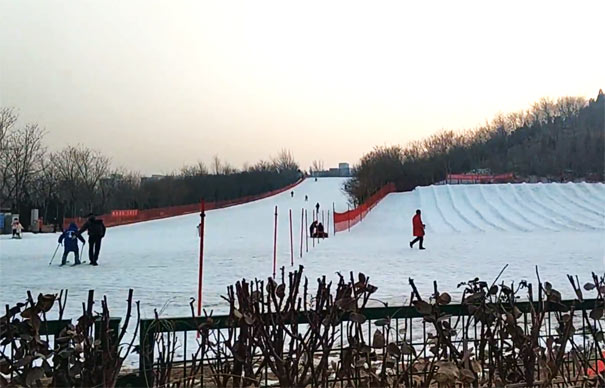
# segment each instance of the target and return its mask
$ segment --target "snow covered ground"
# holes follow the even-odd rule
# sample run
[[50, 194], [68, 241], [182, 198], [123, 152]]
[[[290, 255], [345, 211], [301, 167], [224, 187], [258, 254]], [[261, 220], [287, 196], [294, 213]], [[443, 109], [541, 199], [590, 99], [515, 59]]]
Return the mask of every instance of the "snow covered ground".
[[[376, 298], [394, 304], [402, 303], [409, 295], [408, 277], [414, 278], [421, 292], [428, 294], [432, 291], [432, 281], [437, 279], [441, 290], [455, 291], [457, 283], [478, 276], [491, 281], [505, 264], [510, 265], [501, 278], [510, 280], [535, 279], [535, 265], [539, 266], [542, 279], [548, 280], [566, 296], [572, 296], [565, 274], [575, 274], [587, 281], [592, 271], [603, 273], [605, 268], [605, 184], [572, 184], [463, 185], [421, 187], [412, 192], [390, 194], [358, 225], [321, 242], [299, 258], [301, 208], [308, 208], [310, 225], [312, 207], [319, 202], [325, 213], [334, 205], [337, 211], [347, 210], [347, 201], [342, 189], [342, 178], [322, 178], [317, 181], [307, 180], [295, 188], [295, 198], [288, 192], [252, 203], [207, 212], [206, 221], [204, 292], [204, 306], [217, 312], [225, 312], [220, 296], [225, 294], [226, 286], [242, 278], [268, 277], [272, 272], [274, 206], [278, 205], [278, 266], [290, 264], [290, 242], [288, 212], [292, 208], [295, 264], [303, 263], [310, 281], [321, 275], [335, 276], [336, 270], [346, 275], [350, 270], [366, 272], [378, 287]], [[62, 288], [69, 288], [68, 316], [77, 316], [88, 289], [95, 289], [97, 298], [105, 294], [115, 315], [123, 315], [128, 288], [135, 288], [135, 298], [140, 300], [144, 317], [151, 317], [155, 308], [164, 316], [189, 316], [189, 299], [197, 294], [198, 249], [199, 243], [196, 228], [200, 215], [192, 214], [173, 218], [111, 228], [104, 239], [98, 266], [59, 267], [61, 249], [51, 267], [47, 264], [57, 244], [58, 234], [35, 235], [25, 234], [23, 240], [11, 240], [9, 236], [0, 236], [0, 301], [2, 305], [23, 300], [28, 289], [34, 292], [56, 292]], [[409, 248], [408, 243], [411, 238], [411, 218], [417, 208], [421, 208], [427, 231], [424, 251]]]

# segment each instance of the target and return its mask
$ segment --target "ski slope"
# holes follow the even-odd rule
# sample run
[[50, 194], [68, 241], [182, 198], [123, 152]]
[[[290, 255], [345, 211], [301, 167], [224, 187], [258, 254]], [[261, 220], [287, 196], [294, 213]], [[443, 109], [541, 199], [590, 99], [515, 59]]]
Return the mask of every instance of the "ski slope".
[[[321, 267], [324, 273], [353, 270], [365, 272], [379, 288], [376, 298], [391, 304], [400, 304], [409, 300], [410, 290], [407, 278], [413, 278], [423, 294], [430, 295], [433, 290], [433, 280], [437, 280], [441, 290], [446, 290], [456, 297], [458, 283], [478, 277], [491, 282], [504, 266], [509, 265], [500, 279], [517, 282], [522, 279], [535, 282], [537, 265], [542, 281], [548, 280], [566, 297], [575, 297], [566, 274], [578, 275], [582, 282], [591, 281], [591, 271], [602, 275], [605, 271], [605, 185], [580, 183], [551, 184], [514, 184], [452, 185], [420, 187], [411, 192], [389, 194], [368, 215], [363, 221], [348, 232], [340, 233], [304, 260], [309, 268]], [[411, 219], [416, 209], [421, 209], [423, 221], [426, 225], [425, 250], [410, 249], [408, 244], [412, 237]], [[334, 257], [325, 262], [323, 257]]]
[[[7, 235], [0, 236], [0, 301], [2, 305], [22, 300], [29, 288], [34, 292], [53, 292], [65, 288], [69, 289], [70, 306], [77, 313], [89, 289], [94, 289], [97, 297], [107, 293], [110, 306], [120, 308], [129, 288], [133, 288], [146, 317], [152, 317], [154, 307], [170, 315], [189, 315], [189, 297], [197, 297], [199, 239], [196, 228], [200, 221], [199, 213], [109, 228], [102, 242], [98, 268], [89, 265], [59, 267], [62, 251], [61, 247], [50, 268], [48, 263], [57, 244], [58, 234], [33, 235], [27, 232], [22, 240], [13, 240]], [[257, 201], [227, 208], [207, 211], [205, 221], [204, 305], [211, 308], [220, 304], [220, 296], [225, 294], [226, 286], [244, 277], [259, 276], [265, 278], [273, 273], [273, 243], [275, 206], [278, 206], [278, 247], [279, 266], [290, 264], [289, 209], [293, 210], [293, 231], [297, 257], [300, 249], [300, 225], [301, 209], [307, 209], [310, 226], [315, 203], [319, 203], [326, 219], [328, 210], [347, 211], [347, 198], [341, 190], [344, 178], [326, 179], [307, 179], [293, 189], [295, 196], [291, 197], [290, 191]], [[88, 257], [86, 244], [84, 258]], [[69, 258], [73, 264], [73, 255]]]
[[[379, 287], [375, 298], [394, 304], [404, 303], [409, 297], [408, 277], [414, 278], [421, 292], [430, 295], [435, 279], [441, 289], [456, 293], [457, 283], [477, 276], [492, 281], [505, 264], [509, 265], [501, 278], [505, 280], [535, 280], [535, 265], [539, 266], [541, 278], [549, 281], [567, 297], [574, 296], [565, 274], [577, 274], [582, 281], [587, 281], [592, 271], [602, 274], [605, 270], [605, 185], [581, 183], [465, 185], [419, 187], [411, 192], [390, 194], [375, 207], [361, 223], [316, 245], [309, 241], [309, 252], [300, 257], [301, 209], [307, 208], [310, 225], [312, 208], [319, 201], [325, 218], [333, 203], [337, 211], [347, 210], [347, 200], [342, 190], [343, 178], [321, 178], [316, 182], [308, 179], [295, 188], [295, 198], [288, 192], [247, 204], [207, 212], [206, 223], [204, 285], [204, 305], [209, 309], [225, 312], [220, 296], [225, 294], [226, 286], [242, 278], [266, 277], [272, 274], [274, 208], [278, 205], [278, 266], [290, 265], [289, 212], [292, 208], [295, 265], [303, 264], [312, 285], [316, 277], [323, 275], [335, 278], [335, 272], [363, 271]], [[68, 313], [77, 314], [88, 289], [95, 289], [97, 298], [106, 294], [115, 314], [123, 313], [128, 288], [134, 288], [145, 317], [151, 317], [155, 308], [165, 316], [188, 315], [190, 297], [196, 297], [197, 289], [199, 239], [197, 235], [198, 214], [110, 228], [101, 248], [100, 266], [59, 267], [60, 251], [51, 267], [47, 266], [59, 235], [25, 235], [23, 240], [11, 240], [9, 236], [0, 237], [0, 301], [4, 304], [22, 300], [29, 288], [33, 292], [55, 292], [62, 288], [69, 288]], [[409, 248], [408, 243], [411, 238], [411, 218], [418, 207], [427, 226], [424, 251]]]

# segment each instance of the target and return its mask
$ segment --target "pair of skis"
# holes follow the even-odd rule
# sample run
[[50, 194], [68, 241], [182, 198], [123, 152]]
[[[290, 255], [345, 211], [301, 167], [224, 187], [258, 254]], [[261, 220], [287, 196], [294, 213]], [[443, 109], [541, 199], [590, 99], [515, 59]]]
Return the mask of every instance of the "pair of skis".
[[[85, 264], [88, 262], [86, 261], [81, 261], [80, 263], [76, 263], [69, 265], [72, 267], [79, 265]], [[63, 266], [66, 264], [61, 264], [58, 266]], [[67, 265], [70, 262], [66, 262]]]
[[[58, 244], [49, 263], [49, 267], [51, 265], [55, 257], [61, 243], [58, 243]], [[80, 252], [80, 257], [83, 257], [83, 251], [85, 243], [84, 243]], [[88, 262], [85, 261], [81, 261], [80, 264], [84, 264]], [[78, 265], [80, 265], [75, 263], [71, 265], [72, 267]], [[59, 265], [62, 266], [63, 266], [63, 264]]]

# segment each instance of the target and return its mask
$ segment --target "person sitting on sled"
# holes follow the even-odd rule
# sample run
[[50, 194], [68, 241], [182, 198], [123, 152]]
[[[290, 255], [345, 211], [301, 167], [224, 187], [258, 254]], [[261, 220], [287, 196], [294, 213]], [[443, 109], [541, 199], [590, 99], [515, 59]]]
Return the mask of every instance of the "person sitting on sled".
[[327, 233], [324, 232], [324, 227], [322, 223], [320, 221], [317, 226], [316, 233], [316, 237], [320, 238], [324, 238], [327, 237]]
[[71, 222], [68, 228], [60, 236], [58, 240], [60, 244], [64, 242], [64, 251], [61, 266], [66, 264], [67, 257], [70, 252], [74, 252], [75, 257], [75, 261], [74, 265], [78, 265], [81, 264], [79, 257], [79, 249], [77, 240], [79, 239], [85, 245], [85, 239], [78, 233], [78, 229], [77, 225], [73, 222]]

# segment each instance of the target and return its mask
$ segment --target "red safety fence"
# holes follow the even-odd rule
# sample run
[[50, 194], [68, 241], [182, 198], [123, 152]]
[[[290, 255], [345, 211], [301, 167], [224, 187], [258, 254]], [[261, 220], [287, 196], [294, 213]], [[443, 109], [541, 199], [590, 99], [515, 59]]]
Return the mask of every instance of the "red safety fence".
[[[193, 204], [140, 210], [135, 209], [121, 210], [113, 210], [111, 213], [98, 216], [96, 217], [103, 220], [106, 227], [122, 225], [188, 214], [200, 211], [200, 203]], [[294, 183], [281, 188], [260, 194], [247, 196], [229, 200], [209, 202], [205, 202], [205, 210], [219, 209], [242, 204], [266, 198], [283, 192], [289, 190], [302, 182], [304, 177]], [[64, 218], [64, 229], [70, 222], [74, 222], [81, 226], [87, 219], [79, 216], [75, 218]]]
[[395, 184], [393, 183], [389, 183], [381, 188], [379, 191], [374, 194], [363, 203], [355, 208], [343, 213], [334, 212], [333, 218], [334, 222], [334, 233], [340, 232], [349, 229], [361, 221], [373, 207], [377, 205], [387, 194], [396, 191]]

